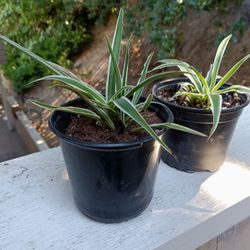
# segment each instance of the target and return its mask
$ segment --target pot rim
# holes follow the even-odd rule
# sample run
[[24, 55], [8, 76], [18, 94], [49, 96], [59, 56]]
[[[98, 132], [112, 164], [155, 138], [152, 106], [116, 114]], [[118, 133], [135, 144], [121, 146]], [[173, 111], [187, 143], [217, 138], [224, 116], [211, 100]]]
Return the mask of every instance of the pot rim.
[[[49, 127], [53, 133], [61, 139], [65, 140], [66, 142], [71, 144], [77, 146], [90, 149], [105, 149], [109, 151], [112, 150], [117, 150], [126, 149], [130, 150], [134, 148], [142, 147], [142, 145], [155, 139], [149, 135], [146, 136], [139, 140], [134, 140], [126, 142], [120, 143], [96, 143], [85, 141], [80, 140], [66, 135], [54, 126], [52, 119], [56, 116], [63, 111], [60, 111], [54, 110], [50, 116], [48, 123]], [[165, 111], [168, 116], [168, 122], [173, 122], [174, 119], [171, 111], [167, 106], [162, 104], [163, 103], [154, 103], [149, 106], [159, 106], [160, 109], [165, 110]], [[63, 104], [62, 106], [66, 106], [78, 100], [80, 100], [80, 98], [76, 98]], [[167, 129], [163, 129], [156, 133], [160, 137], [166, 130]]]
[[[203, 114], [212, 114], [211, 110], [207, 110], [189, 107], [185, 107], [183, 106], [177, 105], [168, 101], [163, 100], [158, 97], [156, 93], [156, 92], [162, 88], [164, 88], [168, 85], [169, 86], [177, 85], [180, 81], [190, 81], [188, 78], [184, 77], [178, 77], [180, 78], [175, 78], [163, 80], [155, 83], [152, 89], [152, 93], [155, 99], [159, 102], [166, 104], [171, 107], [173, 107], [178, 110], [182, 111], [198, 113]], [[250, 100], [250, 95], [248, 94], [243, 93], [239, 95], [241, 95], [245, 96], [245, 101], [241, 105], [231, 108], [223, 109], [222, 108], [221, 113], [231, 113], [236, 112], [240, 110], [249, 104]], [[227, 83], [227, 85], [231, 85], [233, 84]]]

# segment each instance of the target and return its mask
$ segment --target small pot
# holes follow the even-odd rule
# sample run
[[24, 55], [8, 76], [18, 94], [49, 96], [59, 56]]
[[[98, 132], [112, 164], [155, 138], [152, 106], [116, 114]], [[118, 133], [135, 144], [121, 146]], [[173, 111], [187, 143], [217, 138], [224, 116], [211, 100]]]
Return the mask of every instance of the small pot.
[[[125, 221], [138, 215], [149, 205], [152, 198], [154, 186], [161, 150], [159, 143], [154, 140], [151, 136], [147, 136], [141, 140], [115, 144], [100, 144], [78, 140], [64, 134], [66, 128], [71, 120], [72, 114], [66, 113], [59, 111], [54, 111], [51, 116], [49, 122], [50, 129], [59, 137], [64, 158], [72, 187], [75, 200], [77, 206], [82, 213], [97, 221], [109, 223]], [[158, 104], [153, 104], [149, 107], [158, 114], [165, 121], [173, 122], [173, 116], [169, 109]], [[78, 99], [64, 104], [73, 106], [81, 101]], [[161, 138], [164, 133], [163, 129], [158, 133]]]
[[[218, 127], [211, 139], [208, 142], [207, 138], [174, 130], [169, 130], [165, 138], [169, 146], [174, 152], [176, 158], [163, 151], [162, 160], [170, 166], [182, 171], [188, 172], [201, 171], [208, 171], [212, 172], [218, 170], [225, 160], [226, 153], [236, 125], [239, 117], [243, 109], [249, 102], [249, 96], [242, 93], [243, 103], [235, 108], [222, 109], [220, 120]], [[170, 88], [174, 92], [178, 91], [180, 82], [191, 82], [186, 78], [178, 78], [176, 79], [166, 80], [155, 84], [153, 88], [153, 95], [155, 99], [169, 107], [173, 114], [175, 122], [201, 132], [209, 135], [213, 122], [212, 112], [209, 110], [205, 110], [180, 106], [167, 101], [164, 101], [157, 96], [158, 91], [164, 88]]]

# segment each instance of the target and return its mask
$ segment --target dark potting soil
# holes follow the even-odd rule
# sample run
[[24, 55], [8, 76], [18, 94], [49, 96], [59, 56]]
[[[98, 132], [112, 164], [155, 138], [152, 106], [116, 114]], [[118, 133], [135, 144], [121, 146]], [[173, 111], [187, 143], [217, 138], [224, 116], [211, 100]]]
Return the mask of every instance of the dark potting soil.
[[[136, 132], [126, 132], [120, 133], [112, 131], [104, 126], [96, 123], [97, 122], [80, 116], [72, 116], [71, 121], [66, 129], [65, 134], [79, 140], [97, 143], [121, 143], [140, 139], [148, 135], [145, 131]], [[145, 120], [150, 124], [161, 123], [162, 121], [155, 112], [147, 111], [141, 113]], [[135, 128], [139, 126], [135, 123], [132, 123], [131, 128]]]
[[[206, 103], [204, 103], [196, 102], [194, 98], [191, 103], [186, 96], [178, 96], [174, 97], [176, 90], [172, 88], [161, 88], [157, 93], [158, 98], [159, 98], [164, 101], [167, 101], [180, 106], [201, 109], [206, 109]], [[223, 101], [222, 102], [222, 108], [226, 109], [227, 108], [232, 108], [240, 105], [243, 103], [243, 99], [241, 98], [241, 94], [239, 94], [235, 92], [230, 92], [228, 93], [222, 94]]]

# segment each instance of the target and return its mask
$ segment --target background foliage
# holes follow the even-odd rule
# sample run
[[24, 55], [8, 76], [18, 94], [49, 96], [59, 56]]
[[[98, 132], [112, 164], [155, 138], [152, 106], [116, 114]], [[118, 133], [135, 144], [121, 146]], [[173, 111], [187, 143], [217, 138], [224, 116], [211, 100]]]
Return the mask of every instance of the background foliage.
[[[220, 9], [221, 12], [225, 11], [226, 7], [233, 0], [177, 0], [173, 1], [169, 0], [139, 0], [135, 2], [137, 3], [132, 5], [127, 14], [127, 30], [133, 30], [136, 36], [140, 36], [146, 33], [151, 42], [158, 48], [158, 57], [160, 58], [175, 57], [175, 45], [177, 44], [176, 27], [177, 23], [182, 20], [190, 9], [210, 11], [216, 9]], [[218, 43], [226, 36], [230, 33], [234, 33], [234, 28], [231, 30], [222, 34], [218, 38]], [[244, 29], [244, 20], [238, 23], [239, 29]], [[242, 0], [235, 0], [233, 4], [239, 4]]]
[[[18, 0], [6, 1], [0, 0], [0, 32], [31, 50], [35, 53], [49, 60], [60, 64], [67, 67], [71, 65], [74, 54], [91, 41], [91, 28], [97, 20], [99, 24], [105, 21], [115, 5], [115, 1], [106, 0], [102, 1], [64, 0], [39, 0], [35, 1], [27, 0]], [[6, 46], [8, 57], [8, 63], [3, 66], [4, 73], [13, 81], [14, 89], [19, 93], [30, 87], [26, 84], [34, 79], [47, 73], [47, 69], [37, 64], [31, 63], [31, 59], [19, 52], [14, 47]], [[97, 13], [101, 13], [100, 17]]]
[[[146, 35], [150, 41], [158, 50], [158, 58], [167, 58], [174, 57], [176, 52], [176, 45], [178, 41], [176, 28], [178, 23], [183, 19], [190, 9], [211, 11], [215, 9], [225, 11], [229, 3], [233, 1], [234, 4], [238, 4], [242, 0], [132, 0], [128, 1], [122, 0], [117, 1], [113, 0], [39, 0], [35, 1], [27, 0], [12, 0], [10, 1], [0, 0], [0, 32], [15, 41], [19, 43], [43, 57], [67, 67], [71, 65], [74, 57], [84, 46], [90, 42], [92, 37], [91, 32], [92, 25], [99, 25], [105, 23], [111, 13], [116, 13], [120, 6], [130, 6], [126, 11], [126, 26], [127, 34], [132, 33], [138, 37]], [[8, 62], [3, 68], [5, 74], [12, 80], [15, 90], [19, 93], [30, 87], [26, 84], [34, 79], [48, 73], [46, 68], [37, 64], [31, 63], [30, 59], [13, 48], [7, 45], [8, 58]], [[240, 19], [232, 25], [230, 30], [219, 33], [217, 39], [217, 44], [226, 36], [232, 32], [234, 41], [246, 30], [247, 24], [246, 20]], [[218, 22], [217, 26], [223, 25]]]

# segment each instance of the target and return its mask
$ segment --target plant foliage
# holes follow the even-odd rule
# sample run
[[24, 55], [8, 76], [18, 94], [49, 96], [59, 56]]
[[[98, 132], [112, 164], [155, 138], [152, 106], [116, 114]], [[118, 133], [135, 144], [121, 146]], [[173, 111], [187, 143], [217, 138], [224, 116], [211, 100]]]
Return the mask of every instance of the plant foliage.
[[60, 83], [52, 85], [71, 90], [75, 93], [88, 104], [89, 108], [67, 107], [62, 107], [50, 105], [36, 100], [31, 100], [32, 103], [46, 109], [57, 110], [78, 114], [101, 123], [113, 131], [131, 131], [131, 121], [136, 123], [150, 135], [161, 144], [164, 149], [171, 153], [171, 149], [158, 137], [154, 129], [155, 127], [160, 128], [164, 128], [168, 127], [203, 136], [205, 135], [199, 132], [171, 123], [165, 123], [149, 125], [142, 116], [140, 112], [148, 108], [152, 100], [152, 96], [149, 96], [144, 102], [140, 103], [139, 101], [142, 94], [143, 87], [158, 79], [169, 76], [175, 76], [183, 73], [174, 71], [162, 73], [157, 73], [148, 77], [147, 74], [152, 55], [149, 55], [145, 63], [136, 86], [132, 86], [128, 84], [127, 79], [129, 60], [129, 54], [130, 40], [127, 42], [124, 62], [121, 71], [119, 66], [123, 25], [124, 10], [120, 9], [112, 44], [107, 39], [107, 43], [110, 55], [106, 86], [106, 96], [103, 95], [87, 83], [81, 80], [72, 73], [60, 66], [44, 59], [9, 39], [4, 36], [0, 35], [0, 38], [42, 64], [51, 70], [54, 71], [55, 75], [50, 75], [35, 81], [45, 80], [56, 81]]
[[210, 66], [210, 68], [206, 76], [203, 76], [197, 69], [185, 62], [177, 60], [171, 59], [159, 60], [161, 64], [153, 69], [156, 70], [177, 66], [191, 82], [191, 84], [187, 83], [179, 83], [182, 85], [180, 89], [175, 95], [182, 95], [188, 97], [186, 101], [190, 102], [194, 99], [199, 103], [206, 109], [211, 109], [213, 116], [213, 125], [210, 132], [209, 138], [213, 135], [219, 123], [222, 106], [222, 95], [229, 92], [246, 93], [250, 93], [250, 88], [244, 86], [238, 85], [226, 86], [224, 85], [236, 72], [241, 66], [244, 63], [250, 58], [250, 53], [237, 62], [223, 77], [219, 77], [219, 71], [222, 60], [227, 46], [232, 35], [230, 35], [223, 39], [218, 48], [215, 56], [214, 61]]

